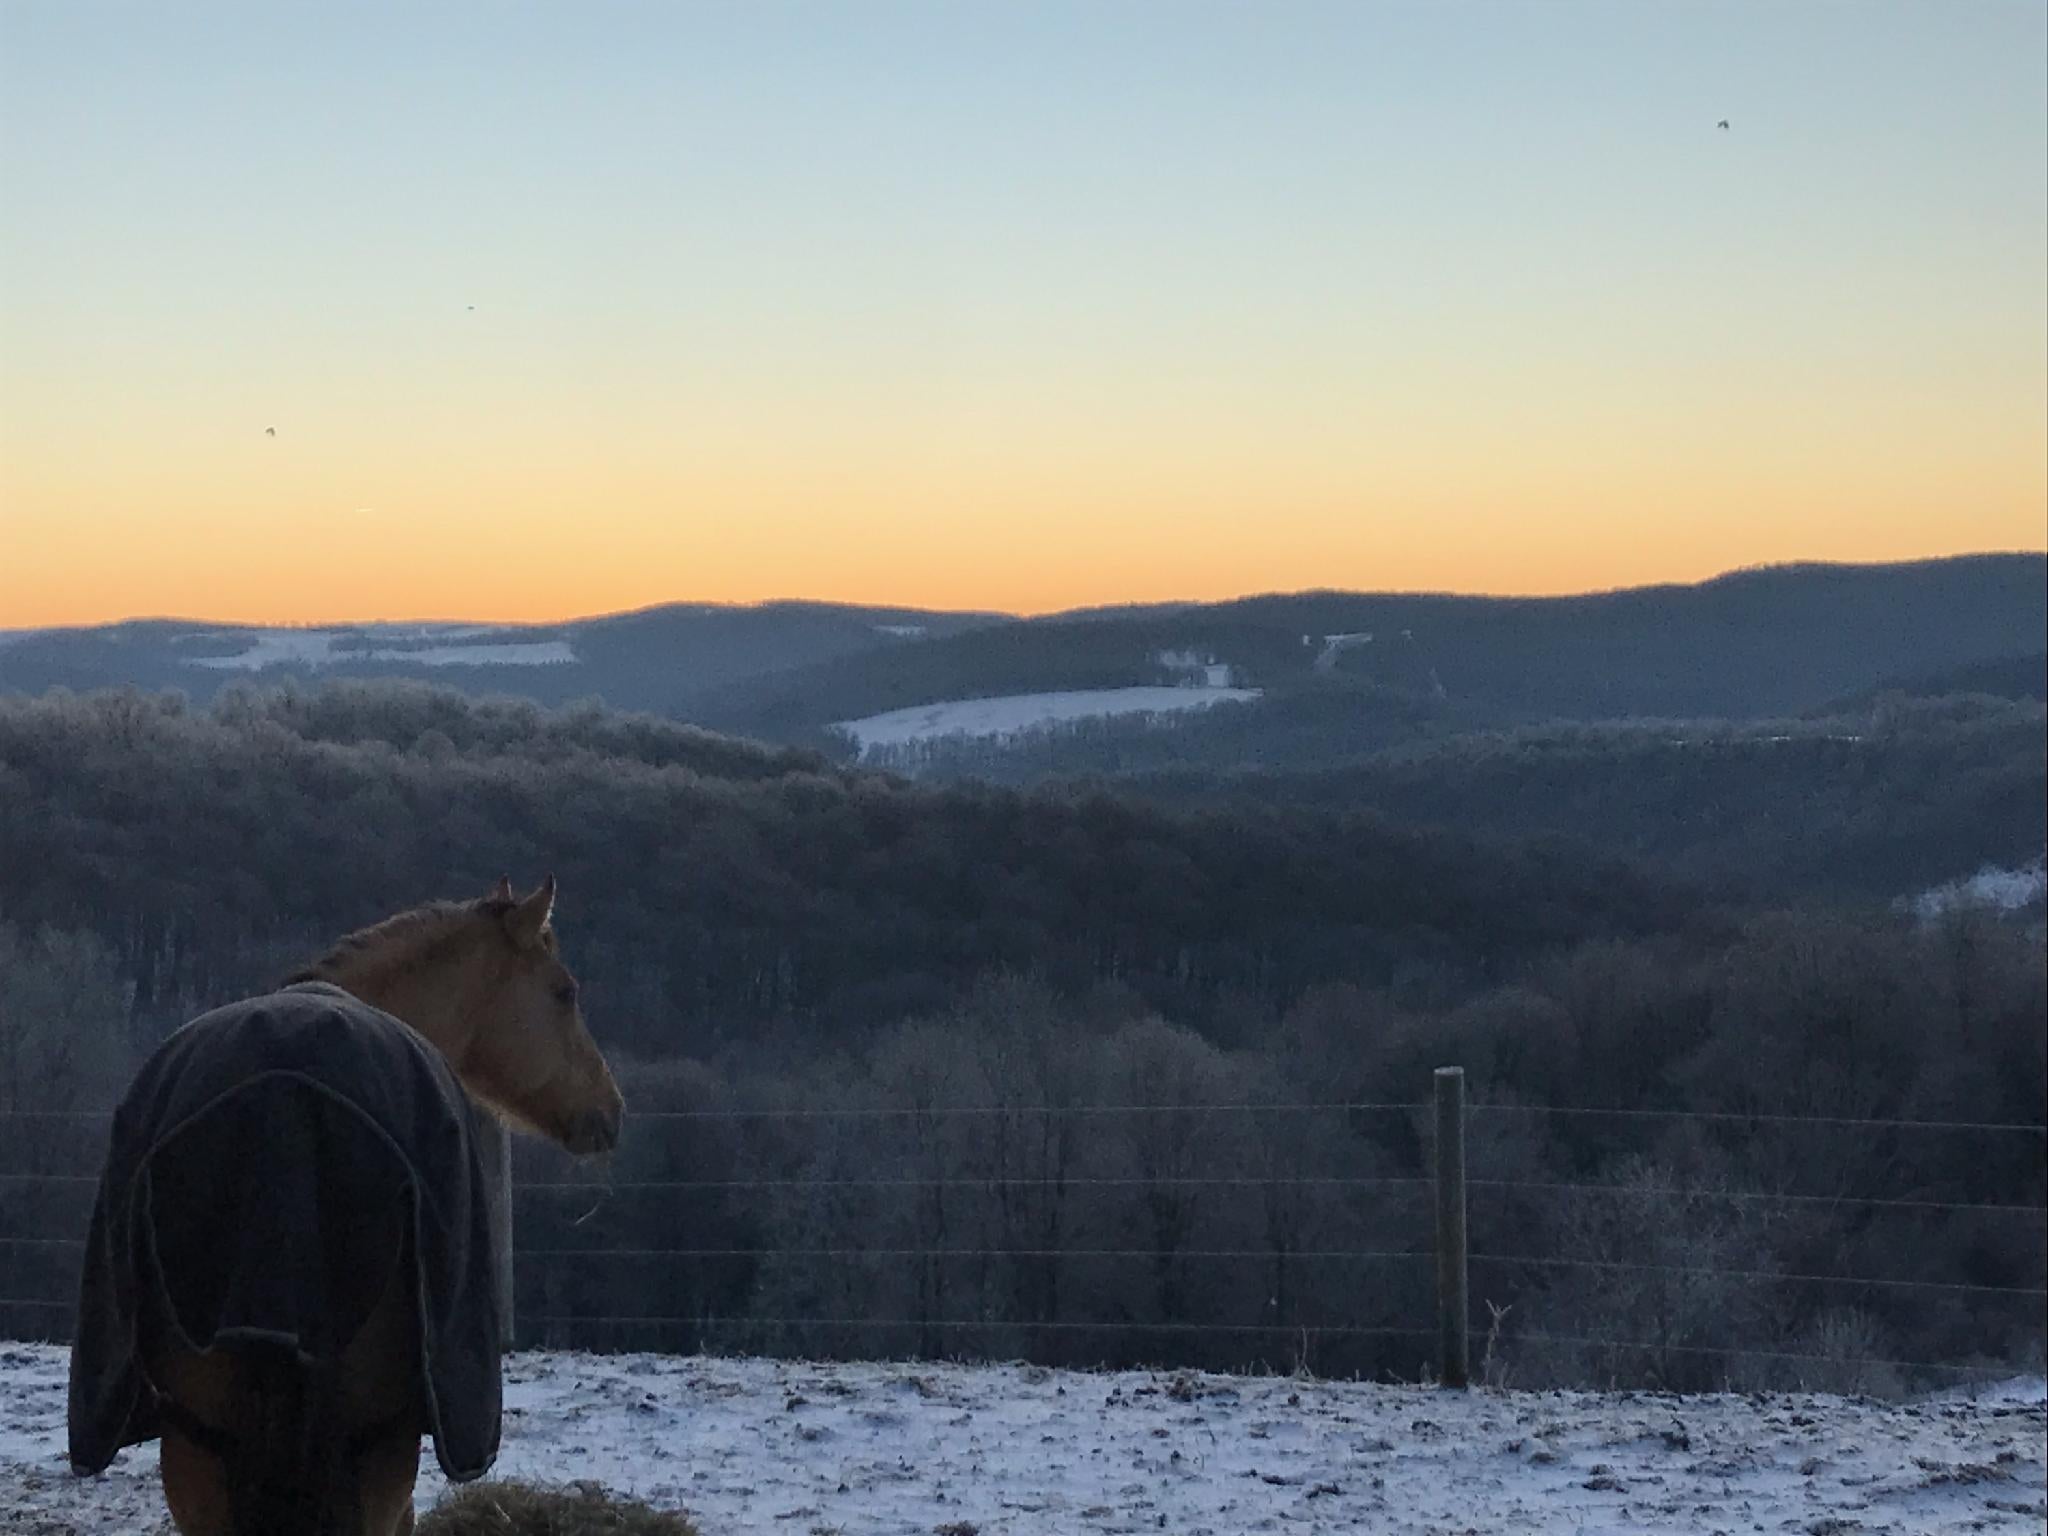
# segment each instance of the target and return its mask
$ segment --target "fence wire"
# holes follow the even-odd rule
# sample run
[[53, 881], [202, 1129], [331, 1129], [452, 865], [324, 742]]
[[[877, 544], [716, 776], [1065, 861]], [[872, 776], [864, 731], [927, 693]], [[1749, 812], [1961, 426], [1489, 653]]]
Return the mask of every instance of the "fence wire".
[[[613, 1265], [804, 1264], [842, 1267], [973, 1263], [1243, 1265], [1415, 1265], [1435, 1259], [1434, 1247], [1116, 1246], [751, 1243], [678, 1247], [558, 1241], [514, 1248], [519, 1264], [600, 1274]], [[554, 1309], [519, 1314], [522, 1335], [642, 1330], [700, 1339], [803, 1330], [930, 1337], [1017, 1334], [1046, 1338], [1361, 1340], [1407, 1348], [1412, 1362], [1438, 1334], [1432, 1328], [1339, 1321], [1233, 1321], [1229, 1319], [932, 1317], [884, 1315], [788, 1315], [685, 1317]], [[1194, 1195], [1235, 1191], [1404, 1194], [1434, 1187], [1429, 1174], [1208, 1174], [1182, 1171], [1158, 1174], [847, 1176], [797, 1175], [615, 1180], [601, 1176], [514, 1179], [513, 1194], [530, 1202], [698, 1192], [765, 1196], [878, 1192], [1069, 1195], [1089, 1191]], [[1161, 1117], [1399, 1116], [1428, 1143], [1429, 1102], [1304, 1099], [1266, 1102], [805, 1106], [725, 1106], [633, 1113], [632, 1126], [866, 1124], [895, 1131], [1000, 1120], [1147, 1121]], [[1521, 1178], [1475, 1178], [1465, 1188], [1481, 1196], [1521, 1196], [1541, 1208], [1565, 1200], [1714, 1202], [1742, 1206], [2043, 1219], [2042, 1204], [1942, 1199], [1917, 1193], [1860, 1194]], [[2048, 1286], [1652, 1261], [1481, 1248], [1467, 1255], [1472, 1265], [1545, 1272], [1723, 1279], [1752, 1286], [1802, 1286], [1902, 1294], [1925, 1293], [2029, 1305], [2037, 1319]], [[1934, 1135], [2044, 1138], [2048, 1125], [2024, 1123], [1595, 1106], [1472, 1103], [1469, 1115], [1612, 1119], [1628, 1124], [1696, 1124]], [[1868, 1366], [1908, 1372], [1997, 1376], [2012, 1368], [1930, 1360], [1856, 1358], [1732, 1343], [1680, 1344], [1539, 1330], [1506, 1332], [1505, 1345], [1778, 1363], [1838, 1371]], [[60, 1332], [74, 1304], [68, 1299], [14, 1295], [32, 1270], [11, 1253], [64, 1261], [85, 1247], [80, 1236], [0, 1234], [0, 1317], [47, 1316]], [[0, 1125], [101, 1127], [110, 1120], [107, 1110], [0, 1110]], [[0, 1194], [25, 1189], [75, 1190], [97, 1185], [95, 1173], [0, 1171]]]
[[1467, 1255], [1471, 1262], [1550, 1268], [1571, 1268], [1704, 1277], [1712, 1276], [1750, 1281], [1790, 1284], [1825, 1284], [1940, 1291], [2048, 1299], [2048, 1288], [1849, 1275], [1725, 1268], [1710, 1266], [1664, 1265], [1627, 1261], [1474, 1252]]
[[[858, 1120], [1151, 1115], [1201, 1113], [1391, 1113], [1414, 1114], [1430, 1110], [1425, 1101], [1277, 1100], [1164, 1103], [1039, 1103], [907, 1106], [828, 1106], [806, 1105], [721, 1106], [679, 1110], [633, 1111], [628, 1118], [633, 1124], [728, 1120]], [[1467, 1104], [1467, 1114], [1522, 1114], [1544, 1116], [1923, 1131], [2005, 1133], [2048, 1139], [2048, 1123], [1967, 1121], [1872, 1116], [1809, 1115], [1767, 1111], [1721, 1111], [1474, 1101]], [[112, 1119], [110, 1109], [0, 1110], [0, 1120], [104, 1123]]]
[[2011, 1133], [2048, 1139], [2048, 1124], [1984, 1122], [1819, 1115], [1796, 1115], [1770, 1112], [1716, 1111], [1541, 1105], [1501, 1102], [1491, 1103], [1475, 1102], [1467, 1104], [1467, 1114], [1503, 1114], [1514, 1113], [1566, 1117], [1601, 1117], [1635, 1120], [1655, 1120], [1925, 1131]]
[[561, 1314], [521, 1316], [521, 1326], [534, 1328], [595, 1326], [688, 1329], [704, 1334], [771, 1328], [802, 1329], [973, 1331], [999, 1332], [1007, 1330], [1040, 1333], [1077, 1332], [1195, 1335], [1274, 1335], [1281, 1336], [1434, 1338], [1434, 1329], [1313, 1323], [1288, 1324], [1155, 1321], [836, 1317], [800, 1316], [790, 1317], [745, 1315], [717, 1318]]

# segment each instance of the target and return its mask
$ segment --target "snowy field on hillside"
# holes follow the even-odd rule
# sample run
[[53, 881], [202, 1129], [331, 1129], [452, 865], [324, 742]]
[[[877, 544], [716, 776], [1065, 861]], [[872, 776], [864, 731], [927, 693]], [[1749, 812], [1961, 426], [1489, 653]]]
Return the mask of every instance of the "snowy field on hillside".
[[908, 707], [858, 719], [835, 722], [832, 728], [852, 738], [862, 754], [942, 737], [1009, 737], [1049, 725], [1097, 717], [1170, 714], [1226, 702], [1257, 700], [1259, 689], [1198, 686], [1143, 686], [1127, 688], [1052, 692], [942, 702]]
[[[497, 632], [491, 626], [451, 625], [367, 626], [357, 629], [276, 629], [196, 632], [180, 639], [246, 638], [247, 648], [232, 655], [185, 657], [185, 664], [209, 669], [258, 671], [274, 666], [317, 668], [369, 661], [429, 666], [476, 665], [558, 665], [578, 660], [571, 643], [561, 640], [473, 643], [477, 637]], [[340, 650], [342, 642], [367, 638], [413, 642], [408, 646], [391, 645]]]
[[[1439, 1392], [1427, 1388], [1174, 1373], [1094, 1373], [920, 1363], [843, 1365], [692, 1357], [525, 1354], [508, 1362], [505, 1448], [494, 1475], [557, 1482], [587, 1479], [693, 1515], [706, 1536], [761, 1532], [893, 1536], [950, 1531], [1006, 1536], [1168, 1531], [1176, 1536], [1242, 1536], [1246, 1533], [1627, 1533], [2040, 1531], [2045, 1514], [2041, 1382], [1900, 1406], [1809, 1396]], [[105, 1478], [80, 1482], [63, 1467], [65, 1351], [51, 1346], [0, 1346], [0, 1508], [18, 1512], [8, 1531], [96, 1536], [155, 1531], [160, 1509], [153, 1450], [129, 1451]], [[445, 1490], [437, 1479], [422, 1479], [423, 1510]]]

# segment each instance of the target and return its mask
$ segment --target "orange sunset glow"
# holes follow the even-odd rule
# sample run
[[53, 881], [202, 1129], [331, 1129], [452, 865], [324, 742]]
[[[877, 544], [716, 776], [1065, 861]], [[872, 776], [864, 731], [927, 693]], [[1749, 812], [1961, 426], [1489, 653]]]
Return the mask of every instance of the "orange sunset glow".
[[[562, 12], [468, 40], [454, 21], [425, 23], [399, 63], [370, 21], [332, 17], [246, 33], [223, 12], [108, 31], [53, 6], [10, 13], [0, 64], [0, 628], [82, 624], [144, 614], [283, 623], [409, 618], [552, 620], [679, 600], [798, 598], [1016, 612], [1317, 587], [1544, 594], [1697, 579], [1749, 564], [2048, 548], [2048, 337], [2040, 12], [1987, 6], [1951, 30], [1926, 11], [1592, 9], [1568, 26], [1531, 7], [1480, 39], [1412, 10], [1260, 25], [1217, 11], [1155, 36], [1137, 10], [918, 14], [916, 49], [853, 30], [685, 10], [636, 14], [600, 49]], [[1159, 72], [1133, 79], [1121, 65], [1141, 36]], [[1967, 92], [1917, 89], [1929, 69], [1973, 81]]]

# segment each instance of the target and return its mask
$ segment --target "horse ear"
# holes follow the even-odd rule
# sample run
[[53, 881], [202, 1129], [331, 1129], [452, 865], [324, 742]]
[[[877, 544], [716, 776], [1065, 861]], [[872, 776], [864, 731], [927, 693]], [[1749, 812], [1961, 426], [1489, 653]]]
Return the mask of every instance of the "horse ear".
[[496, 901], [511, 902], [514, 898], [514, 893], [508, 875], [502, 875], [492, 892], [489, 899]]
[[522, 949], [535, 947], [550, 919], [557, 886], [551, 873], [532, 894], [522, 900], [506, 917], [507, 928], [516, 945]]

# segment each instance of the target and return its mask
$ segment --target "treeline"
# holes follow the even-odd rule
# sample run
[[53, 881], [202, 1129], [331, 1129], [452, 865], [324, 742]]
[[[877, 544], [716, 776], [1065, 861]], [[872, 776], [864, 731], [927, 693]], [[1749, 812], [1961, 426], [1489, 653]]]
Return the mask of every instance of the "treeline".
[[[1454, 1061], [1469, 1072], [1472, 1284], [1483, 1374], [1514, 1385], [1642, 1385], [1678, 1390], [1799, 1386], [1884, 1394], [2041, 1367], [2044, 959], [2040, 932], [1977, 913], [1922, 927], [1812, 915], [1757, 918], [1726, 944], [1597, 940], [1532, 963], [1511, 982], [1449, 1006], [1416, 1006], [1383, 988], [1317, 987], [1275, 1017], [1248, 1008], [1229, 1049], [1161, 1017], [1114, 983], [1068, 999], [1037, 978], [992, 973], [951, 1004], [847, 1043], [795, 1030], [712, 1053], [620, 1062], [633, 1117], [612, 1165], [593, 1171], [522, 1143], [517, 1186], [519, 1340], [524, 1346], [1023, 1358], [1050, 1364], [1174, 1364], [1418, 1378], [1433, 1366], [1427, 1087], [1432, 1067]], [[116, 1081], [103, 1011], [121, 1003], [111, 955], [84, 940], [0, 931], [0, 1073], [0, 1148], [0, 1334], [63, 1336], [104, 1121], [78, 1110]], [[46, 1078], [56, 1041], [68, 1035], [89, 1059]], [[41, 1022], [15, 1050], [6, 1026]]]
[[[1670, 721], [1541, 726], [1515, 731], [1456, 730], [1454, 718], [1387, 695], [1357, 694], [1347, 708], [1332, 688], [1317, 705], [1306, 696], [1251, 707], [1219, 706], [1169, 724], [1091, 721], [1004, 743], [944, 740], [888, 761], [935, 784], [970, 778], [1025, 786], [1063, 779], [1112, 786], [1120, 793], [1175, 809], [1248, 804], [1374, 812], [1402, 825], [1447, 827], [1493, 839], [1563, 837], [1676, 874], [1738, 903], [1824, 898], [1885, 902], [1991, 865], [2024, 866], [2037, 857], [2048, 831], [2048, 713], [2039, 702], [1977, 695], [1878, 698], [1856, 712], [1774, 722]], [[1235, 770], [1187, 765], [1234, 760]]]
[[141, 1029], [165, 1029], [207, 1002], [262, 986], [341, 933], [428, 897], [481, 892], [502, 872], [559, 875], [561, 928], [611, 1042], [654, 1055], [788, 1025], [837, 1036], [942, 1005], [988, 969], [1036, 970], [1069, 996], [1114, 979], [1168, 1016], [1200, 1027], [1240, 993], [1278, 1008], [1312, 985], [1341, 980], [1450, 992], [1481, 985], [1517, 960], [1587, 936], [1662, 933], [1711, 918], [1683, 886], [1576, 850], [1409, 832], [1374, 816], [1255, 807], [1169, 812], [1101, 793], [1029, 794], [983, 787], [934, 788], [828, 768], [811, 755], [755, 748], [670, 723], [515, 702], [481, 703], [417, 685], [338, 684], [313, 693], [230, 691], [201, 713], [170, 697], [123, 693], [0, 700], [0, 920], [94, 933], [117, 958]]
[[[1055, 781], [1115, 780], [1121, 792], [1129, 780], [1170, 773], [1188, 782], [1225, 789], [1248, 774], [1280, 775], [1325, 769], [1394, 748], [1446, 740], [1458, 734], [1491, 729], [1497, 722], [1486, 712], [1423, 692], [1382, 686], [1354, 678], [1318, 676], [1248, 702], [1222, 701], [1157, 716], [1102, 716], [1052, 723], [1009, 738], [944, 736], [897, 745], [867, 759], [877, 766], [932, 782], [986, 782], [1023, 788]], [[847, 751], [842, 737], [835, 753]]]
[[[2042, 1354], [2044, 999], [2041, 934], [1975, 914], [1925, 929], [1813, 915], [1758, 918], [1726, 945], [1595, 940], [1453, 1007], [1413, 1007], [1375, 988], [1318, 988], [1276, 1017], [1244, 1021], [1245, 1048], [1225, 1050], [1110, 989], [1074, 1004], [1029, 978], [991, 977], [952, 1007], [893, 1026], [856, 1054], [795, 1042], [635, 1071], [629, 1093], [645, 1120], [601, 1180], [531, 1148], [522, 1164], [520, 1302], [524, 1336], [535, 1344], [766, 1350], [829, 1355], [971, 1354], [1059, 1363], [1171, 1362], [1418, 1377], [1434, 1358], [1427, 1094], [1434, 1066], [1463, 1064], [1474, 1101], [1468, 1149], [1475, 1312], [1501, 1308], [1486, 1370], [1522, 1385], [1630, 1383], [1684, 1390], [1799, 1385], [1881, 1393], [1956, 1381], [1955, 1373], [1906, 1364], [2038, 1370]], [[1928, 1129], [1930, 1120], [2031, 1129]], [[1624, 1113], [1552, 1114], [1557, 1105]]]
[[1862, 714], [1747, 726], [1699, 720], [1469, 734], [1420, 748], [1386, 752], [1344, 768], [1287, 775], [1155, 774], [1129, 788], [1147, 799], [1182, 807], [1237, 799], [1371, 810], [1403, 824], [1453, 826], [1494, 838], [1565, 837], [1681, 875], [1741, 902], [1823, 898], [1886, 901], [1994, 864], [2021, 866], [2038, 857], [2048, 834], [2048, 710], [2034, 702], [1959, 695], [1940, 699], [1886, 699]]

